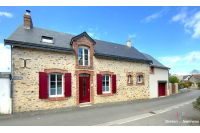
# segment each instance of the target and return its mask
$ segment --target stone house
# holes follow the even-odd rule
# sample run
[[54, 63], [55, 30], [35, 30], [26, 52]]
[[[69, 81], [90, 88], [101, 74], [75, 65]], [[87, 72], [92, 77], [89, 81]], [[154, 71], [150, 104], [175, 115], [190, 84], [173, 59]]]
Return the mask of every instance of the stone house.
[[193, 82], [192, 88], [196, 88], [197, 90], [198, 87], [197, 82], [200, 82], [200, 75], [191, 75], [189, 79], [187, 80]]
[[[34, 28], [30, 14], [26, 13], [24, 16], [24, 24], [19, 26], [8, 38], [4, 40], [5, 45], [11, 45], [11, 67], [12, 83], [12, 102], [13, 112], [18, 112], [50, 109], [74, 106], [79, 106], [83, 104], [87, 104], [91, 105], [99, 103], [116, 102], [138, 99], [146, 99], [150, 98], [149, 79], [149, 69], [153, 61], [145, 56], [132, 46], [130, 40], [127, 41], [127, 46], [119, 44], [93, 39], [85, 32], [78, 35], [73, 35], [49, 30], [35, 27]], [[157, 73], [156, 69], [153, 70]], [[167, 71], [165, 74], [168, 75]], [[168, 82], [166, 79], [163, 80]]]

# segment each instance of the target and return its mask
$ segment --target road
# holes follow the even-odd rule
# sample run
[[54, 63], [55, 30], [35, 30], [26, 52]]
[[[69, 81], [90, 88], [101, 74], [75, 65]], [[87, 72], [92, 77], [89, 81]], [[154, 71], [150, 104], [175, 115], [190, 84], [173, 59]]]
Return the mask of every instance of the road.
[[[74, 107], [58, 109], [42, 111], [37, 111], [21, 113], [15, 113], [14, 115], [0, 116], [0, 125], [5, 126], [7, 125], [12, 126], [46, 126], [105, 126], [109, 125], [120, 126], [132, 126], [139, 125], [143, 126], [148, 125], [157, 125], [157, 126], [161, 125], [165, 126], [174, 125], [176, 124], [169, 123], [165, 120], [172, 121], [177, 121], [177, 112], [182, 115], [183, 120], [200, 120], [199, 113], [192, 109], [192, 103], [196, 98], [200, 96], [200, 90], [190, 90], [184, 93], [176, 94], [171, 96], [152, 99], [140, 100], [136, 100], [125, 102], [98, 104], [92, 105], [94, 106], [79, 108], [81, 107]], [[199, 123], [188, 124], [182, 123], [178, 125], [199, 125]]]

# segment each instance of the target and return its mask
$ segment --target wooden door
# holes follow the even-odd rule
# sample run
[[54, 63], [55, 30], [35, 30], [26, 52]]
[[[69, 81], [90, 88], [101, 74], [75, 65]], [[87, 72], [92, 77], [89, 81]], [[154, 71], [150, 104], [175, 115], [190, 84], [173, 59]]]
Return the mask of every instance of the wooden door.
[[82, 103], [86, 102], [90, 102], [90, 78], [88, 77], [79, 77], [79, 102]]
[[175, 94], [175, 86], [176, 85], [172, 84], [172, 94]]
[[165, 83], [158, 83], [158, 96], [165, 96]]

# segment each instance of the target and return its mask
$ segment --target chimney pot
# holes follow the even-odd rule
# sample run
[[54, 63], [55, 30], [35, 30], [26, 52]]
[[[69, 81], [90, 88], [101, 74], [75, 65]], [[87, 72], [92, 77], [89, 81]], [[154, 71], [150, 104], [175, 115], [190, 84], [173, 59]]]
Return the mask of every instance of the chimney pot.
[[127, 41], [127, 45], [130, 49], [131, 47], [131, 42], [129, 38]]

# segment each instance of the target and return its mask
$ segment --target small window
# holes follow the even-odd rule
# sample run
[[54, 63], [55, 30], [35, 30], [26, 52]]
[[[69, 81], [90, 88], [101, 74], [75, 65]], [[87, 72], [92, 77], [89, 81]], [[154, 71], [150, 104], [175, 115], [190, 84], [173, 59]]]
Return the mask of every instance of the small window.
[[78, 58], [79, 66], [89, 66], [90, 62], [89, 64], [89, 49], [86, 47], [80, 46], [78, 49]]
[[42, 36], [42, 37], [41, 41], [45, 43], [54, 43], [54, 41], [53, 37]]
[[52, 97], [63, 96], [63, 75], [62, 74], [58, 74], [52, 73], [51, 75], [50, 73], [49, 80], [49, 97]]
[[137, 83], [142, 83], [142, 75], [138, 75], [137, 78]]
[[101, 92], [106, 93], [110, 93], [110, 76], [108, 75], [103, 75], [102, 78], [102, 87], [103, 91]]
[[128, 78], [128, 83], [130, 83], [131, 79], [131, 75], [129, 75]]

